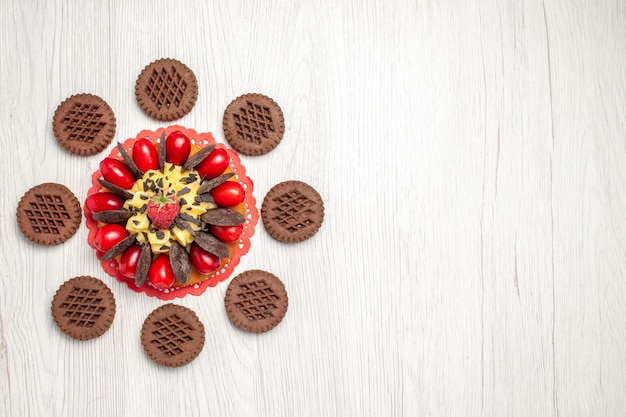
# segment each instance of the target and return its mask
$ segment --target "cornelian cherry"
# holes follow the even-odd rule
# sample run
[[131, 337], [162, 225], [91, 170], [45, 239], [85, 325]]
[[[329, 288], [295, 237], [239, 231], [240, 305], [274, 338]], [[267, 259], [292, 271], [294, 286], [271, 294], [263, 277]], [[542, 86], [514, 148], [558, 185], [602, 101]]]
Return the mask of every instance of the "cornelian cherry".
[[219, 257], [199, 247], [196, 243], [192, 243], [190, 250], [190, 258], [191, 262], [195, 269], [202, 274], [208, 274], [214, 271], [219, 268], [221, 262]]
[[169, 256], [166, 254], [162, 254], [157, 256], [152, 263], [149, 270], [148, 281], [155, 287], [161, 289], [166, 289], [171, 287], [176, 279], [170, 263]]

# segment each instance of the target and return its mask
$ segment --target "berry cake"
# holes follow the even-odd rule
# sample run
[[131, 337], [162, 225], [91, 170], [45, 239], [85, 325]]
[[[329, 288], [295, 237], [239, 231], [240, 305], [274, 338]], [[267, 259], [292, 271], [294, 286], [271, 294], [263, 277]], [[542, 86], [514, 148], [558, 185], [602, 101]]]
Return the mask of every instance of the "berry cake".
[[99, 170], [94, 173], [84, 208], [89, 234], [88, 240], [105, 270], [134, 290], [163, 299], [171, 299], [189, 294], [200, 295], [209, 286], [215, 286], [230, 275], [242, 256], [248, 251], [258, 216], [252, 191], [253, 186], [235, 152], [215, 142], [210, 133], [199, 133], [177, 125], [155, 131], [144, 131], [121, 144], [100, 162]]

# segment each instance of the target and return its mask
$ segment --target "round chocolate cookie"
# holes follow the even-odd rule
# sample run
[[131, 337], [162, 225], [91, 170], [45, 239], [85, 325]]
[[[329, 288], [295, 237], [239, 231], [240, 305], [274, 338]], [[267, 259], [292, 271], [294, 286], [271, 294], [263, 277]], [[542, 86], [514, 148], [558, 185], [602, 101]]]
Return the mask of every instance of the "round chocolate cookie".
[[75, 339], [86, 340], [98, 337], [107, 331], [111, 326], [116, 310], [115, 298], [109, 288], [99, 279], [87, 276], [79, 276], [65, 282], [57, 291], [53, 299], [51, 308], [53, 319], [62, 332]]
[[261, 216], [265, 228], [272, 237], [283, 242], [301, 242], [313, 236], [320, 228], [324, 218], [324, 205], [320, 195], [314, 188], [304, 182], [291, 180], [279, 183], [270, 189], [264, 199], [261, 210]]
[[79, 228], [82, 217], [80, 203], [74, 194], [65, 186], [57, 183], [43, 183], [32, 188], [25, 193], [18, 204], [17, 211], [17, 221], [20, 229], [26, 238], [35, 243], [43, 245], [56, 245], [64, 242], [74, 235]]
[[198, 93], [198, 83], [195, 75], [189, 67], [179, 61], [165, 58], [157, 60], [146, 66], [137, 79], [135, 89], [135, 94], [141, 108], [150, 116], [162, 121], [171, 121], [179, 119], [191, 111], [196, 102]]
[[53, 117], [53, 132], [60, 145], [73, 154], [87, 156], [97, 154], [110, 144], [116, 132], [116, 119], [111, 107], [100, 97], [90, 94], [78, 94], [70, 97], [58, 106]]
[[280, 107], [269, 97], [259, 94], [245, 94], [232, 101], [225, 110], [223, 121], [223, 128], [225, 137], [231, 146], [239, 152], [246, 155], [263, 155], [275, 148], [282, 140], [285, 130], [283, 113]]
[[280, 279], [271, 273], [260, 270], [250, 270], [242, 273], [232, 280], [227, 289], [225, 297], [225, 305], [228, 316], [233, 324], [240, 329], [251, 332], [260, 333], [271, 330], [281, 322], [288, 310], [288, 297], [284, 285]]
[[205, 329], [195, 312], [186, 307], [169, 303], [156, 309], [145, 319], [141, 333], [141, 342], [146, 352], [151, 359], [162, 366], [175, 367], [186, 365], [197, 357], [202, 350], [205, 342]]

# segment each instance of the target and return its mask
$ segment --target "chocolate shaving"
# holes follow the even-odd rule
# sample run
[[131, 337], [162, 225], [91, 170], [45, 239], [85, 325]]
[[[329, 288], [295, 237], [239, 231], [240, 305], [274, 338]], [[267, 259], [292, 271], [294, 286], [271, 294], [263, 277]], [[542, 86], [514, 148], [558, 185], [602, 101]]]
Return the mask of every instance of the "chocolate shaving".
[[127, 199], [133, 198], [133, 194], [129, 191], [122, 188], [114, 184], [110, 183], [102, 178], [99, 178], [98, 181], [101, 185], [103, 187], [107, 189], [111, 192]]
[[123, 253], [127, 249], [131, 247], [136, 241], [136, 234], [131, 234], [133, 235], [128, 236], [115, 245], [102, 256], [101, 260], [106, 261], [110, 260]]
[[212, 235], [208, 233], [199, 231], [193, 233], [195, 242], [203, 249], [221, 258], [228, 258], [230, 254], [228, 247], [220, 240]]
[[190, 169], [194, 168], [198, 165], [212, 152], [216, 145], [211, 145], [202, 149], [188, 159], [182, 168], [183, 173], [190, 170]]
[[156, 182], [156, 185], [160, 188], [162, 189], [163, 187], [163, 178], [159, 178]]
[[190, 222], [199, 226], [201, 226], [201, 223], [197, 219], [190, 215], [186, 213], [181, 212], [178, 217], [179, 217], [183, 220]]
[[162, 173], [164, 169], [165, 160], [166, 144], [166, 140], [165, 129], [162, 133], [160, 140], [160, 145], [158, 155], [159, 169]]
[[117, 224], [125, 223], [134, 214], [130, 211], [124, 210], [107, 210], [92, 214], [93, 219], [99, 222], [110, 223], [119, 223]]
[[179, 192], [175, 195], [177, 196], [181, 196], [186, 194], [190, 192], [190, 188], [189, 187], [185, 187], [178, 191]]
[[192, 173], [189, 174], [189, 175], [180, 179], [180, 182], [184, 184], [190, 184], [194, 182], [198, 179], [198, 176], [196, 174]]
[[214, 201], [213, 197], [209, 194], [205, 194], [202, 194], [195, 197], [194, 200], [195, 203], [201, 203], [203, 202], [214, 203]]
[[223, 174], [217, 177], [207, 181], [206, 180], [202, 183], [198, 189], [197, 194], [203, 194], [220, 185], [228, 180], [236, 174], [232, 173], [226, 173], [228, 174]]
[[144, 174], [137, 166], [124, 148], [121, 143], [117, 142], [117, 147], [121, 155], [129, 169], [131, 170], [133, 174], [137, 179], [142, 177]]
[[182, 230], [186, 230], [193, 234], [195, 232], [192, 228], [188, 221], [181, 219], [180, 215], [175, 218], [174, 223]]
[[176, 241], [172, 241], [171, 247], [169, 253], [169, 258], [172, 269], [177, 280], [182, 284], [186, 284], [189, 280], [191, 276], [191, 264], [189, 256], [186, 250]]
[[200, 216], [200, 220], [211, 225], [222, 226], [233, 226], [241, 224], [245, 222], [245, 216], [238, 212], [234, 210], [226, 208], [218, 208], [216, 209], [210, 210]]
[[145, 192], [150, 191], [157, 193], [159, 190], [154, 180], [150, 178], [149, 178], [144, 181], [144, 186], [143, 188]]
[[155, 232], [158, 239], [163, 239], [165, 236], [164, 232], [160, 230], [158, 230]]
[[144, 244], [139, 258], [136, 270], [135, 281], [135, 286], [139, 287], [143, 286], [148, 279], [149, 271], [152, 261], [152, 253], [151, 248], [149, 244]]

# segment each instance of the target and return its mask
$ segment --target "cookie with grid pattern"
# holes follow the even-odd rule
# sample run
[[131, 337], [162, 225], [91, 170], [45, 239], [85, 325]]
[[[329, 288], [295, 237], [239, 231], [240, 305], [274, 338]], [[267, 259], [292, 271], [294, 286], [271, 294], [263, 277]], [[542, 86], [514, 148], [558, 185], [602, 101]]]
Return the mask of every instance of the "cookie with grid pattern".
[[78, 94], [70, 97], [58, 106], [53, 117], [53, 132], [60, 145], [70, 152], [77, 155], [88, 156], [96, 154], [103, 150], [111, 143], [116, 131], [116, 118], [111, 108], [106, 101], [99, 97], [91, 94]]
[[82, 340], [89, 340], [100, 336], [110, 328], [116, 312], [116, 305], [114, 297], [110, 289], [99, 279], [88, 276], [79, 276], [69, 280], [60, 286], [53, 298], [51, 308], [53, 319], [62, 332], [75, 339]]
[[233, 279], [227, 289], [225, 297], [225, 305], [228, 317], [235, 326], [246, 331], [260, 333], [271, 330], [283, 320], [288, 308], [288, 296], [283, 282], [276, 276], [268, 272], [260, 270], [250, 270], [242, 273]]
[[146, 66], [137, 79], [135, 87], [135, 94], [141, 108], [150, 116], [160, 121], [171, 121], [179, 119], [191, 111], [197, 100], [198, 90], [197, 78], [191, 69], [181, 62], [174, 59], [165, 58], [157, 60]]
[[179, 367], [187, 364], [194, 360], [201, 352], [205, 342], [205, 331], [204, 326], [194, 311], [186, 307], [169, 303], [162, 306], [153, 311], [144, 322], [141, 333], [141, 342], [146, 352], [151, 359], [162, 366], [173, 367]]
[[266, 154], [275, 148], [282, 140], [285, 130], [283, 112], [276, 102], [267, 96], [259, 94], [245, 94], [232, 101], [226, 108], [223, 119], [223, 128], [225, 136], [230, 145], [240, 153], [251, 156]]
[[261, 213], [262, 220], [265, 228], [272, 237], [283, 242], [300, 242], [310, 238], [318, 231], [322, 224], [324, 217], [324, 205], [320, 194], [311, 186], [301, 181], [292, 180], [279, 183], [270, 189], [266, 195], [262, 204]]
[[18, 204], [17, 211], [17, 219], [18, 225], [24, 236], [34, 243], [53, 246], [64, 242], [74, 235], [79, 228], [82, 216], [80, 203], [74, 194], [65, 186], [57, 183], [43, 183], [32, 188], [25, 193]]

